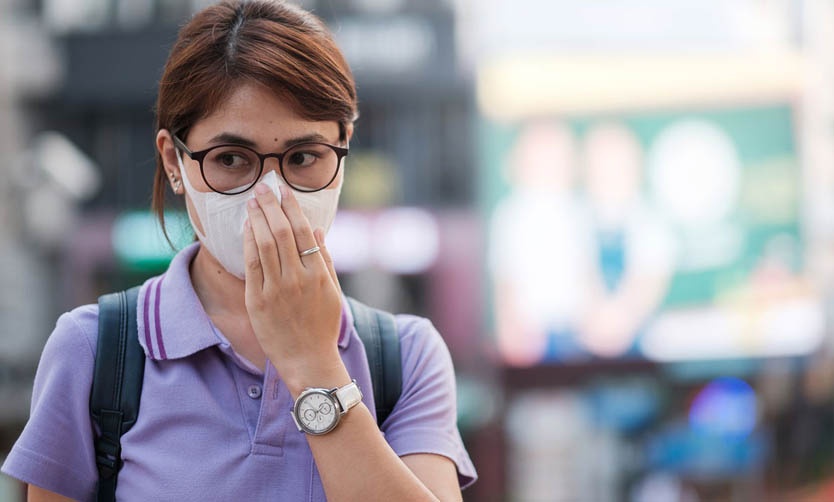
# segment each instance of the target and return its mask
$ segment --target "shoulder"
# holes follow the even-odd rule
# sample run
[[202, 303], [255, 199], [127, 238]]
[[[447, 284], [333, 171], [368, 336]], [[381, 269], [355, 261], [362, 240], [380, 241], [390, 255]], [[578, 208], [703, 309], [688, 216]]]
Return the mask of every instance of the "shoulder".
[[441, 335], [430, 320], [426, 318], [408, 314], [399, 314], [395, 316], [396, 320], [403, 353], [415, 357], [421, 357], [436, 352], [445, 352], [448, 356], [448, 351], [444, 340]]
[[[422, 317], [401, 314], [396, 316], [401, 345], [401, 354], [403, 378], [403, 396], [406, 400], [412, 395], [416, 397], [422, 395], [428, 396], [424, 391], [431, 387], [444, 389], [445, 398], [454, 397], [455, 377], [452, 359], [446, 344], [441, 335], [430, 320]], [[428, 399], [439, 399], [434, 395]], [[453, 401], [448, 404], [453, 406]]]
[[33, 393], [33, 407], [42, 404], [42, 398], [50, 394], [56, 389], [67, 393], [71, 387], [78, 395], [88, 392], [96, 353], [98, 314], [98, 305], [84, 305], [61, 315], [58, 319], [54, 329], [47, 340], [42, 352], [35, 379]]
[[95, 350], [97, 338], [98, 316], [98, 304], [88, 304], [76, 308], [63, 314], [58, 318], [55, 328], [47, 340], [41, 360], [41, 366], [48, 356], [55, 354], [65, 358], [69, 352], [77, 356], [84, 356], [91, 359], [95, 357]]

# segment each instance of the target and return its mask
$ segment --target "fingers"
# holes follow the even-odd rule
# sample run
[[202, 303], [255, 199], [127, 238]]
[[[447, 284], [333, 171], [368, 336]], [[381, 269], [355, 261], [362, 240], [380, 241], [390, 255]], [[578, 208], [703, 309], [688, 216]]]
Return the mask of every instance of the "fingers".
[[[284, 185], [280, 187], [282, 199], [281, 206], [292, 229], [296, 245], [295, 252], [297, 254], [315, 247], [317, 242], [309, 223], [291, 189]], [[301, 258], [301, 263], [306, 267], [315, 263], [318, 259], [312, 254]]]
[[320, 253], [323, 259], [333, 283], [340, 289], [340, 286], [333, 261], [325, 244], [324, 232], [321, 228], [314, 230], [314, 234], [317, 244], [320, 248]]
[[246, 220], [244, 227], [244, 254], [245, 272], [246, 286], [248, 291], [250, 287], [262, 288], [263, 284], [263, 271], [257, 246], [256, 240], [253, 229], [249, 220]]
[[[273, 268], [280, 270], [280, 274], [288, 276], [301, 269], [317, 269], [323, 273], [327, 265], [320, 253], [314, 253], [301, 257], [298, 253], [316, 247], [318, 243], [309, 223], [291, 189], [285, 186], [280, 186], [281, 194], [280, 202], [270, 188], [262, 183], [255, 186], [256, 198], [250, 202], [250, 218], [253, 213], [262, 218], [271, 234], [277, 256], [277, 265], [262, 263], [263, 272], [268, 279], [270, 273], [268, 270]], [[260, 244], [262, 237], [266, 242], [266, 236], [259, 237], [262, 226], [252, 220], [256, 242]], [[259, 245], [259, 252], [266, 251]], [[259, 206], [256, 212], [252, 204]]]
[[255, 199], [250, 199], [247, 204], [247, 209], [251, 231], [254, 240], [263, 277], [273, 277], [280, 276], [281, 272], [281, 263], [278, 253], [278, 246], [272, 231], [264, 213]]
[[284, 208], [285, 202], [278, 200], [272, 189], [260, 182], [255, 188], [256, 199], [264, 216], [277, 247], [278, 258], [282, 266], [281, 273], [289, 273], [293, 267], [300, 264], [294, 232]]

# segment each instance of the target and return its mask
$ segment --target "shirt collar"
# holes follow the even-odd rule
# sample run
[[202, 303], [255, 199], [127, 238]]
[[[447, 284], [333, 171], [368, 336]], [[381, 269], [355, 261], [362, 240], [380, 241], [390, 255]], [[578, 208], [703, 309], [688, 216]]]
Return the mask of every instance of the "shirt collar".
[[[190, 264], [199, 249], [199, 243], [193, 243], [177, 253], [164, 274], [147, 280], [140, 289], [138, 301], [137, 322], [139, 340], [145, 352], [146, 356], [154, 360], [163, 360], [183, 358], [205, 349], [225, 342], [215, 330], [193, 287], [190, 275]], [[342, 303], [341, 324], [338, 342], [340, 349], [348, 349], [351, 337], [356, 336], [353, 324], [353, 317], [348, 304], [343, 297]]]
[[139, 339], [148, 357], [155, 360], [175, 359], [185, 357], [222, 342], [214, 333], [211, 322], [194, 290], [189, 273], [190, 264], [199, 249], [199, 243], [193, 243], [176, 254], [165, 274], [150, 279], [144, 283], [139, 294], [138, 317]]

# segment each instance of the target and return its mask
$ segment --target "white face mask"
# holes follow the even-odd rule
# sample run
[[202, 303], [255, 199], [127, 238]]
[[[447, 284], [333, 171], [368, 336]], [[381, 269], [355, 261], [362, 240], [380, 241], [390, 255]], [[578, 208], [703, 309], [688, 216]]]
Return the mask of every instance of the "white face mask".
[[[246, 206], [248, 200], [254, 198], [254, 191], [250, 190], [236, 195], [224, 195], [213, 191], [205, 192], [198, 192], [189, 181], [181, 157], [178, 152], [179, 165], [185, 189], [198, 216], [205, 234], [199, 231], [190, 212], [189, 216], [192, 226], [201, 242], [226, 270], [240, 279], [244, 279], [245, 271], [243, 248], [244, 223], [248, 217]], [[311, 229], [322, 228], [326, 235], [335, 217], [342, 183], [341, 177], [337, 187], [310, 193], [294, 192], [302, 211], [309, 221]], [[273, 169], [259, 180], [270, 187], [280, 202], [281, 198], [278, 186], [284, 183]]]

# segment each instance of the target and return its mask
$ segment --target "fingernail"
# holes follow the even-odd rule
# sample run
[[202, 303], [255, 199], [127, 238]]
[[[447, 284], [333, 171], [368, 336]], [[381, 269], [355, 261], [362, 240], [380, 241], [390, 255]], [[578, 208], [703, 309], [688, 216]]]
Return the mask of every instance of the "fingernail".
[[259, 194], [264, 194], [269, 193], [270, 189], [266, 184], [262, 183], [258, 183], [255, 188], [255, 191]]
[[289, 195], [289, 191], [288, 187], [284, 185], [280, 185], [279, 188], [280, 194], [281, 192], [282, 197]]
[[248, 204], [249, 207], [254, 209], [258, 207], [258, 203], [256, 199], [252, 198], [254, 199], [249, 199]]

